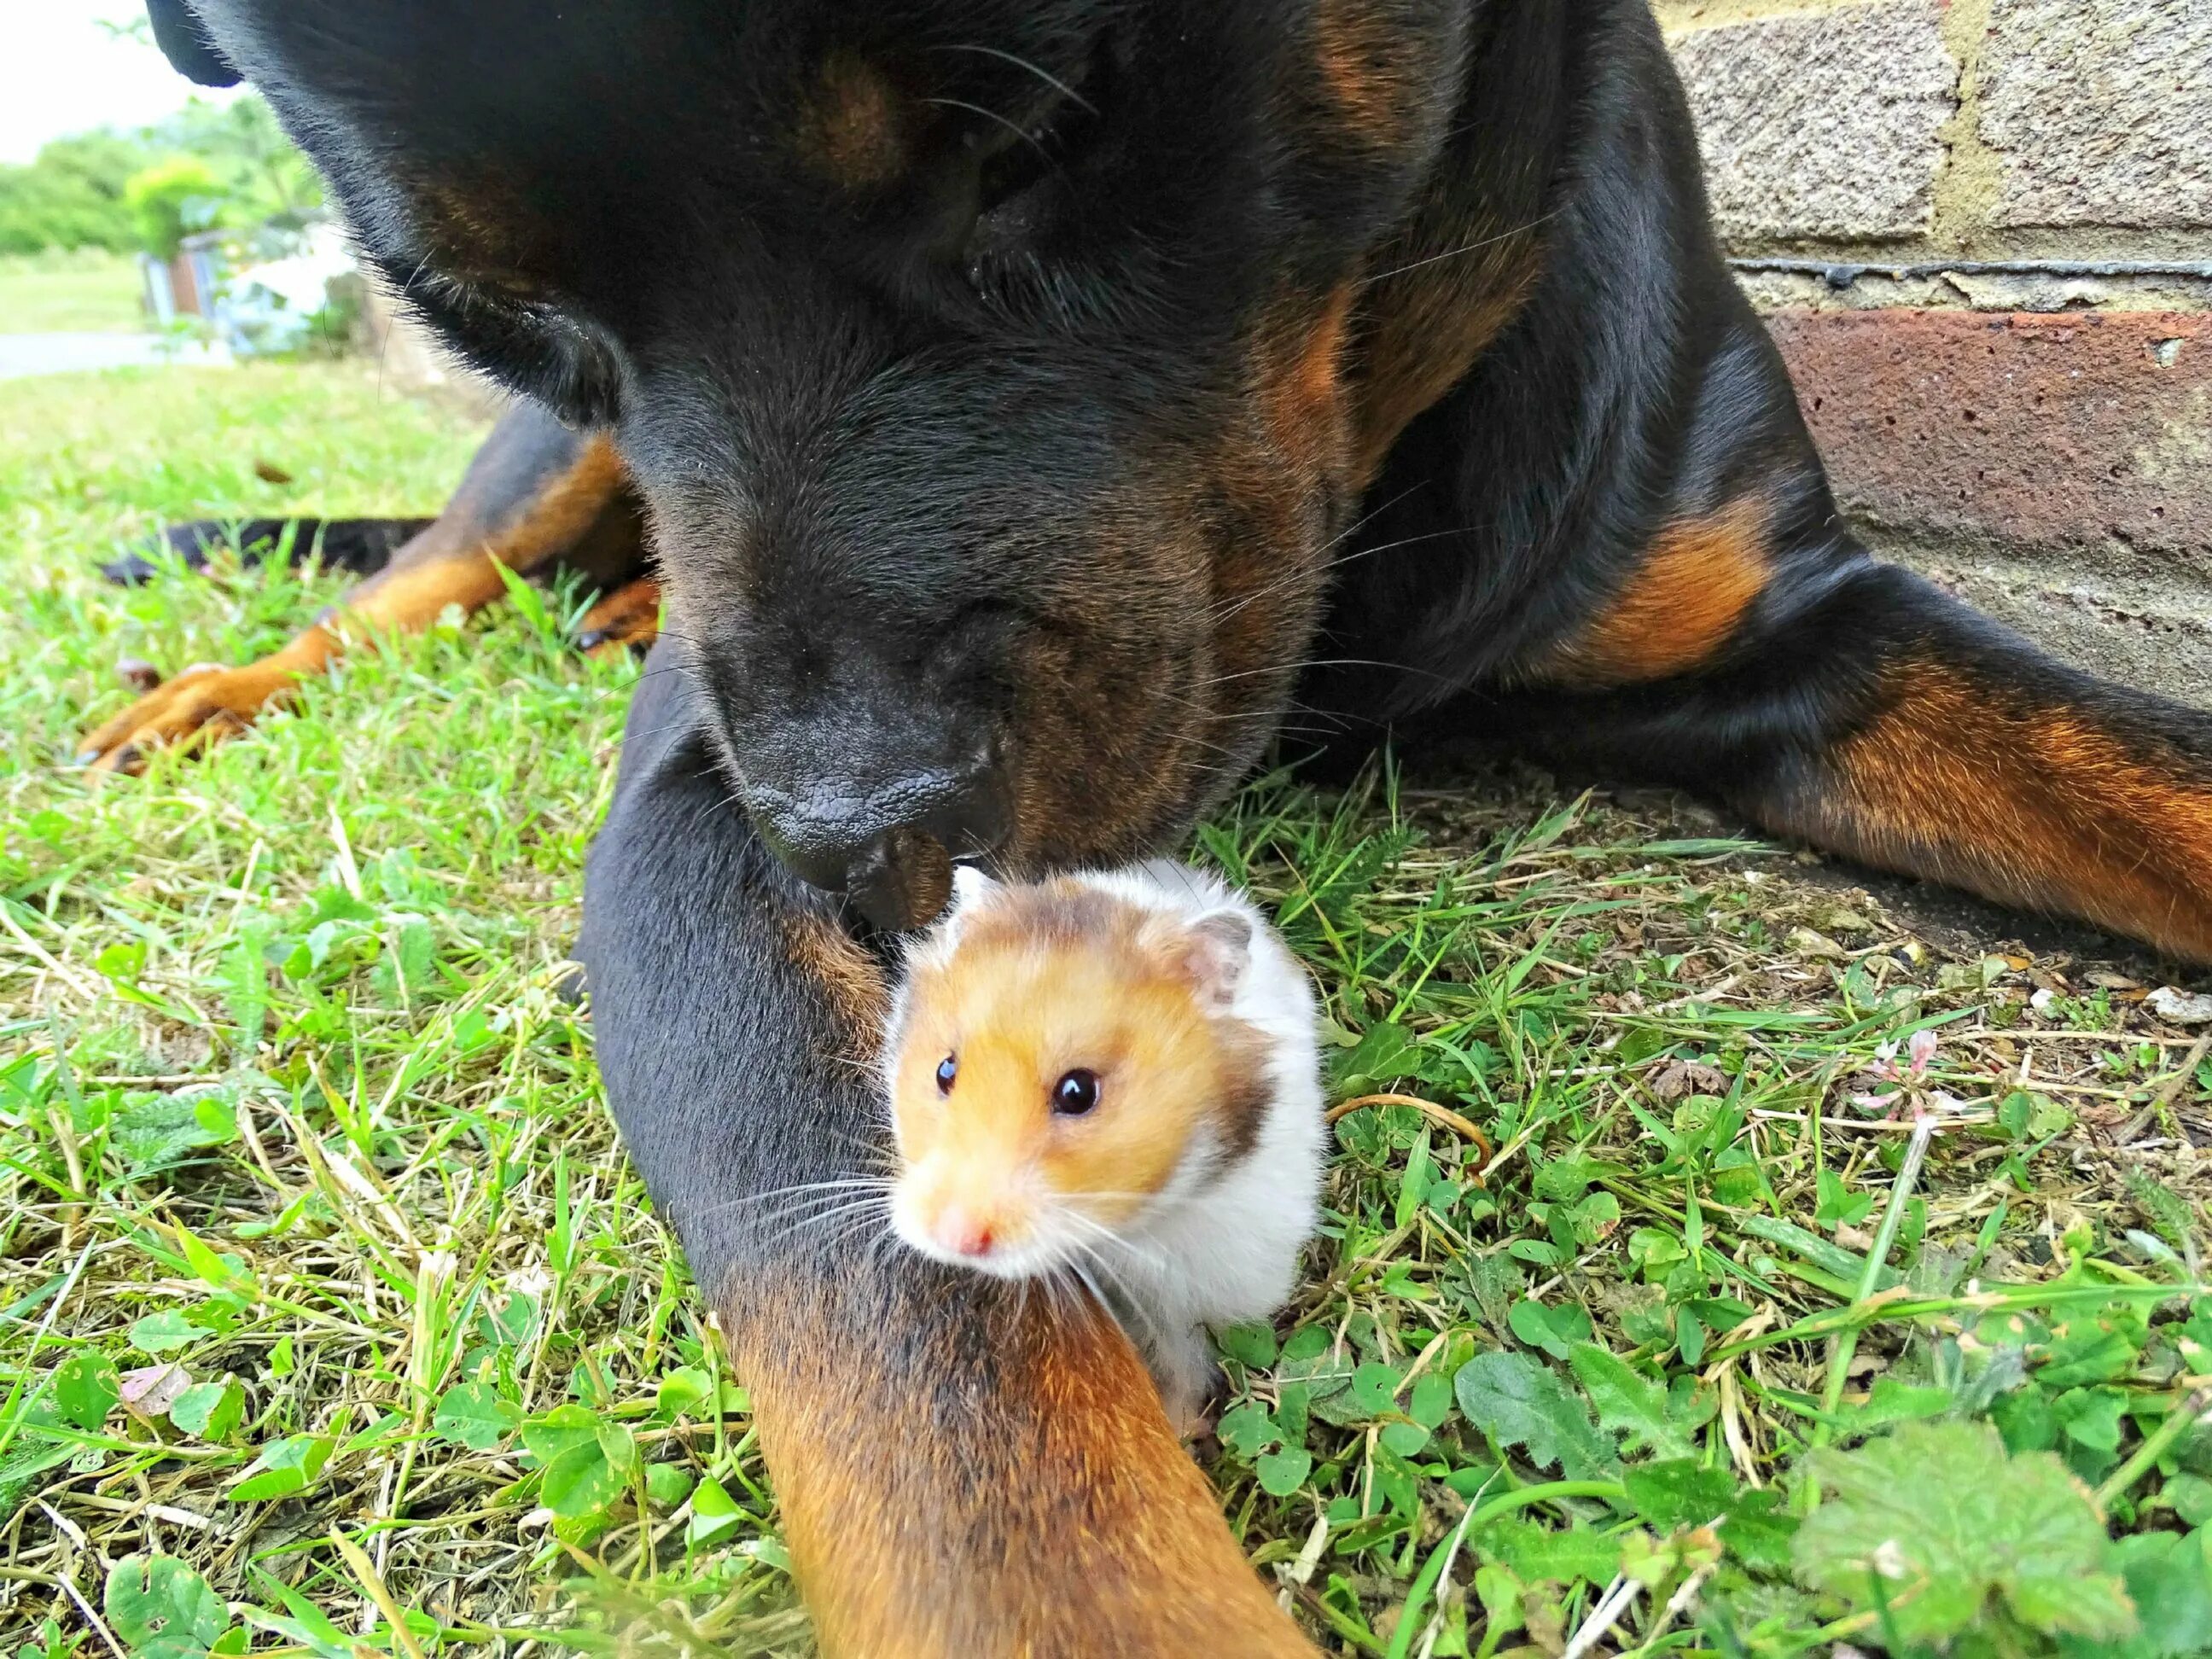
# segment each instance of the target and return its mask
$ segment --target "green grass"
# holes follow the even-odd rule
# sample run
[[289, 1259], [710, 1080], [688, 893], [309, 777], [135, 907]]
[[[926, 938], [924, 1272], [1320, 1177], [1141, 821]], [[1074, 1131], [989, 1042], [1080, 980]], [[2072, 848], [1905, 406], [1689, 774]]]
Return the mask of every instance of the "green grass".
[[88, 251], [0, 257], [0, 333], [75, 331], [141, 332], [152, 327], [141, 306], [142, 279], [134, 257]]
[[[360, 658], [246, 740], [104, 788], [51, 763], [124, 697], [114, 659], [233, 659], [273, 645], [330, 599], [332, 582], [255, 571], [118, 592], [92, 579], [93, 563], [162, 518], [283, 510], [428, 511], [457, 477], [478, 428], [378, 392], [374, 368], [345, 365], [161, 373], [0, 386], [0, 1651], [159, 1653], [496, 1650], [806, 1651], [747, 1413], [604, 1111], [584, 1019], [555, 994], [633, 671], [575, 658], [556, 601]], [[1266, 781], [1203, 834], [1201, 849], [1270, 902], [1328, 992], [1334, 1099], [1401, 1097], [1346, 1112], [1305, 1289], [1273, 1328], [1224, 1334], [1231, 1398], [1205, 1459], [1245, 1549], [1326, 1650], [1364, 1655], [1558, 1653], [1625, 1567], [1637, 1591], [1596, 1652], [2182, 1655], [2212, 1646], [2212, 1440], [2197, 1430], [2212, 1319], [2200, 1290], [2209, 1066], [2194, 1031], [2160, 1024], [2120, 964], [1926, 945], [1875, 901], [1679, 802], [1573, 798], [1519, 774], [1419, 793], [1381, 770], [1346, 797]], [[1928, 1029], [1941, 1043], [1912, 1091], [1957, 1097], [1908, 1182], [1909, 1132], [1853, 1097], [1883, 1091], [1880, 1049]], [[258, 458], [295, 476], [281, 495], [253, 477]]]

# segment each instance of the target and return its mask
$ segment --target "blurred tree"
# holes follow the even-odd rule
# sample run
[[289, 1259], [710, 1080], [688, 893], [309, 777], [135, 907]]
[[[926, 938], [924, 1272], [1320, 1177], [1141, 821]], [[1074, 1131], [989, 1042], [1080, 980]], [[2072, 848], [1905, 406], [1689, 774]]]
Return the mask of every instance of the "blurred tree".
[[124, 197], [129, 179], [153, 160], [154, 151], [143, 139], [112, 131], [95, 131], [50, 141], [30, 166], [0, 167], [0, 252], [27, 252], [47, 247], [96, 246], [123, 252], [138, 245], [131, 214]]
[[138, 248], [167, 257], [179, 235], [213, 227], [245, 228], [273, 221], [294, 225], [323, 200], [319, 179], [259, 96], [248, 94], [222, 104], [196, 98], [175, 116], [133, 135], [107, 130], [53, 140], [27, 166], [0, 167], [0, 253], [93, 246], [120, 252]]
[[205, 161], [192, 155], [175, 155], [135, 173], [126, 183], [125, 195], [140, 249], [166, 261], [174, 257], [185, 236], [214, 227], [223, 216], [226, 204], [216, 173]]
[[223, 222], [243, 227], [277, 217], [294, 219], [322, 204], [321, 183], [306, 158], [289, 140], [267, 103], [257, 94], [246, 94], [222, 105], [195, 97], [177, 114], [148, 130], [148, 137], [158, 148], [198, 157], [212, 167], [226, 202]]

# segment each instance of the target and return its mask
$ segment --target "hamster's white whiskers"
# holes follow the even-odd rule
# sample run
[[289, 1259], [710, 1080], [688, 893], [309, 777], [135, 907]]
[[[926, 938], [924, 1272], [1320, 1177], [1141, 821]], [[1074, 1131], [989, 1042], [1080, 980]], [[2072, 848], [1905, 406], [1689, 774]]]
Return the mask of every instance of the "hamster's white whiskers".
[[[1127, 1334], [1133, 1334], [1141, 1346], [1151, 1346], [1159, 1344], [1164, 1334], [1139, 1297], [1095, 1248], [1085, 1247], [1070, 1261], [1069, 1267], [1090, 1288], [1101, 1308]], [[1118, 1298], [1109, 1296], [1091, 1276], [1092, 1268], [1105, 1278], [1121, 1293]], [[1128, 1334], [1123, 1315], [1126, 1310], [1145, 1328], [1141, 1334]]]
[[846, 1215], [881, 1211], [888, 1218], [889, 1200], [872, 1198], [855, 1201], [817, 1203], [810, 1208], [798, 1208], [769, 1212], [757, 1218], [757, 1224], [767, 1230], [762, 1233], [762, 1243], [772, 1242], [811, 1226], [824, 1225]]
[[1060, 1275], [1057, 1272], [1026, 1276], [1023, 1281], [1025, 1285], [1033, 1284], [1041, 1287], [1050, 1316], [1056, 1323], [1066, 1323], [1069, 1311], [1063, 1299], [1066, 1287]]
[[820, 1247], [824, 1255], [838, 1251], [857, 1238], [865, 1238], [867, 1242], [867, 1250], [870, 1256], [879, 1248], [883, 1239], [890, 1234], [888, 1224], [864, 1217], [852, 1222], [820, 1241]]
[[1103, 1241], [1158, 1271], [1165, 1271], [1166, 1263], [1158, 1252], [1139, 1245], [1114, 1229], [1075, 1208], [1073, 1205], [1063, 1202], [1054, 1206], [1054, 1215], [1087, 1229]]
[[787, 1238], [803, 1231], [826, 1227], [848, 1218], [874, 1214], [880, 1210], [887, 1215], [887, 1210], [872, 1200], [823, 1209], [790, 1219], [789, 1224], [766, 1236], [764, 1242], [773, 1242]]
[[862, 1267], [872, 1270], [880, 1263], [886, 1250], [896, 1251], [902, 1248], [902, 1242], [899, 1239], [896, 1231], [886, 1220], [886, 1224], [876, 1229], [870, 1237]]
[[[1071, 1258], [1066, 1265], [1068, 1270], [1087, 1290], [1100, 1312], [1122, 1329], [1125, 1335], [1130, 1334], [1122, 1322], [1121, 1307], [1092, 1277], [1090, 1269], [1082, 1259]], [[1156, 1335], [1146, 1320], [1147, 1330], [1144, 1336], [1137, 1339], [1140, 1343], [1153, 1340]], [[1104, 1271], [1103, 1264], [1091, 1258], [1091, 1263]], [[1122, 1301], [1134, 1310], [1125, 1292]]]
[[824, 1255], [836, 1251], [856, 1237], [865, 1236], [872, 1238], [879, 1236], [884, 1229], [865, 1215], [845, 1222], [815, 1242]]
[[745, 1194], [698, 1212], [698, 1218], [724, 1213], [730, 1210], [754, 1206], [779, 1199], [796, 1198], [802, 1195], [858, 1189], [889, 1192], [896, 1183], [894, 1176], [860, 1177], [802, 1183]]
[[[865, 1164], [894, 1174], [897, 1171], [899, 1165], [895, 1149], [887, 1140], [872, 1140], [847, 1130], [832, 1127], [826, 1132], [831, 1139], [843, 1143], [862, 1155]], [[881, 1126], [888, 1134], [895, 1132], [895, 1127], [887, 1116]]]
[[799, 1233], [848, 1218], [867, 1216], [880, 1212], [888, 1225], [890, 1210], [888, 1197], [878, 1196], [854, 1202], [818, 1210], [802, 1216], [789, 1224], [767, 1236], [761, 1243], [772, 1243], [785, 1241]]

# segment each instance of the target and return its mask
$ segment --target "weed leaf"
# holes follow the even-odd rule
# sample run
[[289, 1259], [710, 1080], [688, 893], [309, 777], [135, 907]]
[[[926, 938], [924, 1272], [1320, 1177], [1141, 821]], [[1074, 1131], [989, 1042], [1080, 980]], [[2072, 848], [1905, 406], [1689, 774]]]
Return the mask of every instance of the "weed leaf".
[[1576, 1344], [1570, 1355], [1570, 1364], [1594, 1405], [1600, 1426], [1622, 1437], [1623, 1449], [1632, 1454], [1649, 1452], [1661, 1458], [1684, 1458], [1692, 1452], [1692, 1443], [1675, 1420], [1674, 1406], [1664, 1387], [1643, 1376], [1625, 1362], [1595, 1343]]
[[1692, 1457], [1685, 1456], [1629, 1468], [1622, 1477], [1628, 1500], [1638, 1516], [1661, 1534], [1684, 1527], [1702, 1525], [1728, 1514], [1738, 1498], [1735, 1481], [1725, 1470], [1706, 1468]]
[[1274, 1497], [1285, 1498], [1297, 1492], [1310, 1474], [1314, 1464], [1311, 1454], [1303, 1448], [1292, 1447], [1262, 1455], [1256, 1461], [1257, 1479], [1263, 1491]]
[[184, 1389], [170, 1405], [168, 1414], [171, 1423], [184, 1433], [210, 1442], [220, 1442], [236, 1431], [243, 1419], [245, 1401], [243, 1389], [234, 1378], [227, 1376], [221, 1381], [197, 1384]]
[[161, 1555], [132, 1555], [117, 1562], [108, 1573], [102, 1601], [110, 1627], [139, 1659], [199, 1659], [211, 1650], [231, 1623], [226, 1607], [203, 1577], [179, 1559]]
[[57, 1365], [52, 1380], [54, 1401], [62, 1420], [87, 1432], [97, 1431], [121, 1396], [121, 1381], [113, 1362], [97, 1352], [80, 1351]]
[[1273, 1328], [1261, 1321], [1224, 1327], [1214, 1333], [1220, 1352], [1252, 1370], [1263, 1370], [1273, 1364], [1279, 1353]]
[[1508, 1319], [1514, 1334], [1530, 1346], [1540, 1348], [1556, 1359], [1567, 1359], [1574, 1343], [1589, 1337], [1592, 1328], [1588, 1316], [1571, 1304], [1552, 1308], [1534, 1300], [1525, 1297], [1513, 1304]]
[[1452, 1403], [1452, 1388], [1449, 1381], [1439, 1372], [1429, 1371], [1417, 1378], [1411, 1391], [1407, 1405], [1407, 1414], [1423, 1427], [1432, 1431], [1441, 1426], [1449, 1416]]
[[334, 1448], [334, 1442], [325, 1436], [300, 1435], [283, 1438], [265, 1445], [244, 1479], [230, 1486], [223, 1495], [228, 1502], [264, 1501], [295, 1496], [310, 1486], [320, 1474]]
[[1872, 1211], [1873, 1199], [1870, 1194], [1852, 1194], [1846, 1187], [1841, 1176], [1832, 1170], [1822, 1169], [1818, 1174], [1818, 1199], [1814, 1218], [1822, 1227], [1857, 1226], [1866, 1219]]
[[1781, 1510], [1779, 1495], [1771, 1489], [1743, 1492], [1731, 1507], [1718, 1532], [1729, 1552], [1747, 1566], [1763, 1572], [1784, 1573], [1791, 1565], [1793, 1540], [1801, 1523], [1795, 1516]]
[[1987, 1424], [1908, 1424], [1855, 1451], [1816, 1455], [1813, 1468], [1831, 1494], [1797, 1531], [1794, 1553], [1797, 1573], [1808, 1583], [1863, 1607], [1870, 1601], [1871, 1575], [1880, 1575], [1895, 1629], [1908, 1642], [1938, 1642], [1959, 1635], [1989, 1610], [2036, 1633], [2114, 1639], [2135, 1631], [2135, 1613], [2118, 1574], [2108, 1570], [2109, 1548], [2102, 1522], [2086, 1493], [2056, 1456], [2042, 1452], [2008, 1457], [1999, 1433]]
[[1223, 1414], [1216, 1426], [1216, 1436], [1224, 1446], [1248, 1461], [1279, 1437], [1276, 1425], [1265, 1407], [1249, 1402], [1234, 1407]]
[[646, 1484], [649, 1502], [658, 1510], [669, 1510], [679, 1506], [692, 1492], [694, 1482], [691, 1472], [679, 1463], [662, 1462], [650, 1465], [645, 1472]]
[[1524, 1582], [1604, 1583], [1613, 1577], [1620, 1563], [1620, 1547], [1607, 1536], [1583, 1527], [1554, 1532], [1526, 1520], [1510, 1520], [1493, 1524], [1480, 1540], [1481, 1558], [1499, 1562]]
[[1570, 1480], [1613, 1479], [1619, 1465], [1608, 1440], [1591, 1423], [1583, 1405], [1554, 1373], [1527, 1354], [1494, 1350], [1472, 1358], [1457, 1373], [1454, 1387], [1465, 1417], [1502, 1446], [1520, 1445], [1539, 1465], [1558, 1465]]
[[1312, 1414], [1333, 1425], [1349, 1426], [1369, 1421], [1394, 1411], [1394, 1396], [1400, 1380], [1400, 1371], [1390, 1366], [1372, 1361], [1358, 1364], [1343, 1389], [1328, 1393], [1316, 1392], [1311, 1404]]
[[708, 1476], [698, 1482], [691, 1495], [691, 1516], [687, 1526], [687, 1537], [693, 1545], [706, 1546], [718, 1541], [739, 1528], [750, 1518], [717, 1480]]
[[1950, 1389], [1908, 1384], [1887, 1375], [1876, 1380], [1865, 1402], [1841, 1408], [1836, 1422], [1839, 1430], [1850, 1435], [1863, 1435], [1896, 1423], [1941, 1416], [1959, 1403]]
[[171, 1350], [191, 1345], [210, 1334], [207, 1328], [195, 1323], [181, 1313], [171, 1311], [143, 1316], [131, 1327], [131, 1346], [149, 1355], [158, 1355]]
[[466, 1382], [453, 1387], [441, 1398], [431, 1421], [434, 1431], [446, 1439], [477, 1452], [492, 1452], [520, 1422], [521, 1412], [487, 1382]]
[[264, 1595], [285, 1607], [289, 1616], [274, 1613], [264, 1608], [248, 1606], [240, 1610], [248, 1623], [271, 1632], [316, 1654], [319, 1659], [358, 1659], [356, 1644], [318, 1607], [296, 1590], [258, 1568], [249, 1568], [252, 1581]]
[[121, 1156], [134, 1177], [153, 1173], [178, 1163], [191, 1152], [225, 1144], [237, 1137], [234, 1115], [204, 1111], [203, 1107], [218, 1105], [229, 1111], [230, 1103], [218, 1090], [137, 1096], [126, 1100], [116, 1111], [110, 1125], [110, 1144]]
[[544, 1465], [540, 1494], [545, 1505], [563, 1519], [575, 1519], [599, 1512], [618, 1497], [629, 1481], [635, 1458], [635, 1439], [623, 1425], [602, 1419], [583, 1406], [568, 1403], [522, 1426], [523, 1443]]
[[2182, 1659], [2212, 1652], [2212, 1534], [2201, 1529], [2190, 1534], [2148, 1533], [2120, 1539], [2115, 1550], [2130, 1596], [2136, 1602], [2141, 1626], [2137, 1638], [2117, 1646], [2075, 1640], [2063, 1645], [2069, 1659]]

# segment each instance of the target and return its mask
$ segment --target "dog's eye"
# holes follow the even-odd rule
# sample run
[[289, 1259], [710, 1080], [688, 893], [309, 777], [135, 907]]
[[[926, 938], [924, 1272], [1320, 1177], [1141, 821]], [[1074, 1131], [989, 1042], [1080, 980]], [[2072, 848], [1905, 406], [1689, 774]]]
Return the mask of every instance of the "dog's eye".
[[1080, 1115], [1089, 1113], [1097, 1105], [1100, 1096], [1100, 1081], [1095, 1073], [1086, 1069], [1075, 1069], [1065, 1073], [1054, 1085], [1051, 1098], [1053, 1112], [1060, 1115]]
[[1103, 125], [1095, 96], [1099, 76], [1093, 75], [1069, 88], [1036, 119], [1011, 131], [1006, 124], [988, 125], [989, 146], [981, 163], [977, 182], [977, 210], [967, 251], [971, 279], [984, 281], [1006, 261], [1032, 255], [1070, 187], [1070, 179]]
[[1096, 120], [1095, 111], [1072, 95], [1060, 100], [1042, 120], [1006, 138], [982, 164], [979, 182], [979, 209], [985, 219], [1000, 212], [1017, 198], [1060, 173], [1079, 148], [1081, 139]]

